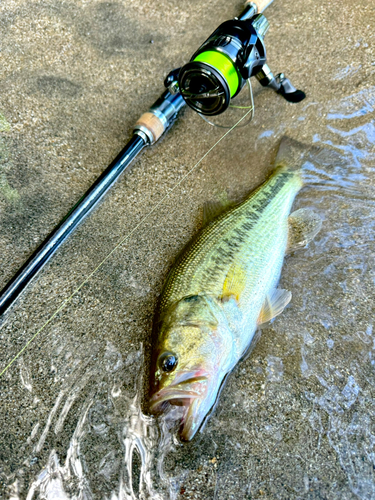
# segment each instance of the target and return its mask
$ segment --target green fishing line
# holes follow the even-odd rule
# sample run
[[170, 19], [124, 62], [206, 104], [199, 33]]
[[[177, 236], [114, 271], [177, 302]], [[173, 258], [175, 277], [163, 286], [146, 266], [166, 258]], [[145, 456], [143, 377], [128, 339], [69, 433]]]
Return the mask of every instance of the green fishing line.
[[216, 51], [206, 51], [199, 54], [194, 60], [195, 61], [205, 63], [210, 65], [220, 72], [227, 82], [230, 89], [230, 94], [232, 98], [237, 91], [239, 86], [240, 80], [235, 66], [231, 59], [227, 56], [220, 52]]

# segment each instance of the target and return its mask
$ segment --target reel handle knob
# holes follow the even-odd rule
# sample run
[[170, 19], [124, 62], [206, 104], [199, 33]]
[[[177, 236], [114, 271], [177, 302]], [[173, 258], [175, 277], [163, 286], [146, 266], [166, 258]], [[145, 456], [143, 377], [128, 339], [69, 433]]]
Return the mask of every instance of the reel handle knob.
[[289, 79], [285, 77], [283, 73], [274, 76], [268, 65], [264, 64], [261, 70], [255, 75], [258, 80], [263, 87], [268, 87], [272, 89], [277, 93], [283, 96], [288, 102], [295, 103], [301, 102], [306, 96], [304, 92], [295, 88], [291, 83]]
[[282, 73], [278, 75], [277, 74], [276, 79], [280, 85], [280, 87], [276, 92], [281, 95], [289, 102], [294, 103], [298, 103], [302, 101], [306, 96], [304, 92], [295, 88], [291, 83], [289, 79], [285, 77], [286, 76]]

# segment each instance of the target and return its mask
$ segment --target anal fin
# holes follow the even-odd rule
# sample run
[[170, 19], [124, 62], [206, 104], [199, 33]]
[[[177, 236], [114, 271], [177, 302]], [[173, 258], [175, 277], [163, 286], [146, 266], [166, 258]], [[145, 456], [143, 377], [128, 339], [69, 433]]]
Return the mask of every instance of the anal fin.
[[315, 237], [320, 230], [322, 225], [322, 220], [319, 215], [318, 215], [311, 210], [306, 208], [302, 208], [292, 213], [288, 219], [288, 246], [287, 251], [292, 251], [305, 246]]
[[290, 301], [292, 296], [291, 292], [286, 290], [280, 289], [275, 289], [272, 293], [268, 295], [263, 306], [258, 319], [258, 325], [265, 323], [282, 313], [284, 309]]

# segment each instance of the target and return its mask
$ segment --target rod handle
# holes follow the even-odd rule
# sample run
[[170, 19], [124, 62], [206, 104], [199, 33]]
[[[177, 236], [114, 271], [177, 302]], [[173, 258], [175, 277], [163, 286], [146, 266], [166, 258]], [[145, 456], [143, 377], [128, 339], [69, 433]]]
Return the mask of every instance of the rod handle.
[[176, 118], [179, 111], [185, 106], [185, 102], [181, 94], [178, 92], [172, 94], [169, 90], [166, 90], [147, 112], [142, 115], [136, 123], [134, 127], [134, 132], [144, 137], [148, 144], [154, 144], [161, 136], [172, 124]]
[[150, 142], [153, 143], [157, 141], [163, 133], [165, 129], [165, 126], [161, 120], [151, 112], [146, 112], [138, 119], [136, 123], [134, 129], [142, 131], [150, 138]]

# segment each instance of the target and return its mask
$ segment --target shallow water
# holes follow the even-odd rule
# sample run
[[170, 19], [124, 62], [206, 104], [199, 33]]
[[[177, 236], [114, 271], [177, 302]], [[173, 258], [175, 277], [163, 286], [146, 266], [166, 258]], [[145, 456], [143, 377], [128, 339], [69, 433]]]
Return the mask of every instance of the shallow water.
[[[134, 499], [194, 498], [194, 490], [201, 491], [193, 479], [197, 471], [204, 476], [206, 498], [229, 498], [228, 491], [240, 498], [251, 498], [263, 491], [271, 497], [307, 497], [318, 486], [328, 496], [346, 479], [350, 488], [341, 497], [348, 497], [349, 491], [359, 498], [370, 499], [375, 496], [375, 421], [375, 342], [373, 321], [375, 233], [375, 198], [373, 194], [375, 124], [371, 117], [375, 100], [375, 87], [329, 104], [325, 134], [314, 136], [312, 153], [304, 165], [306, 185], [296, 201], [296, 208], [311, 207], [324, 218], [323, 230], [307, 248], [286, 257], [281, 286], [293, 291], [292, 305], [262, 332], [262, 338], [252, 355], [238, 367], [223, 392], [218, 408], [199, 437], [187, 445], [181, 445], [164, 421], [158, 423], [141, 412], [142, 377], [145, 363], [140, 346], [134, 346], [126, 356], [112, 343], [104, 339], [88, 344], [56, 332], [67, 327], [63, 318], [42, 347], [46, 352], [46, 365], [38, 369], [52, 372], [54, 389], [47, 403], [49, 410], [34, 421], [22, 450], [22, 466], [6, 478], [11, 498], [77, 499], [82, 498]], [[43, 389], [35, 378], [32, 357], [26, 354], [18, 359], [19, 383], [30, 395], [30, 405], [35, 408], [43, 399]], [[134, 278], [129, 284], [139, 296], [147, 292]], [[342, 130], [342, 122], [359, 118], [354, 128]], [[288, 468], [294, 482], [282, 480]], [[250, 437], [251, 447], [244, 447], [243, 435]], [[34, 471], [34, 480], [28, 485], [29, 471]], [[316, 475], [317, 463], [322, 474]]]
[[[290, 60], [301, 72], [294, 77], [313, 94], [297, 106], [284, 104], [278, 97], [255, 86], [255, 122], [224, 140], [178, 191], [109, 259], [61, 312], [47, 325], [0, 380], [1, 400], [0, 497], [16, 499], [92, 499], [125, 500], [294, 498], [367, 499], [375, 498], [375, 330], [374, 319], [375, 195], [375, 88], [365, 80], [371, 74], [367, 19], [360, 18], [362, 30], [356, 39], [351, 33], [337, 38], [323, 77], [308, 81], [310, 40], [304, 46], [300, 29], [302, 10], [296, 10], [293, 20], [282, 11], [288, 6], [275, 1], [270, 21], [291, 26], [288, 36], [300, 45], [305, 61], [293, 54]], [[323, 229], [309, 246], [286, 257], [280, 285], [294, 294], [289, 308], [263, 331], [253, 353], [235, 369], [221, 395], [217, 408], [202, 432], [190, 443], [182, 445], [175, 436], [172, 414], [158, 421], [142, 412], [150, 348], [150, 333], [156, 301], [168, 268], [177, 254], [200, 226], [202, 204], [226, 191], [239, 198], [263, 180], [276, 145], [285, 133], [314, 147], [304, 166], [306, 185], [296, 200], [295, 208], [311, 207], [323, 217]], [[57, 256], [49, 267], [0, 326], [1, 367], [6, 365], [101, 260], [222, 135], [187, 111], [166, 140], [145, 154]], [[25, 109], [35, 109], [40, 124], [51, 106], [49, 129], [36, 129], [35, 137], [47, 137], [47, 144], [33, 141], [31, 131], [17, 136], [8, 131], [34, 122], [29, 115], [0, 137], [1, 152], [0, 187], [5, 193], [0, 202], [6, 216], [0, 242], [4, 257], [4, 283], [44, 235], [42, 228], [48, 217], [34, 215], [54, 207], [53, 196], [43, 198], [38, 187], [58, 186], [53, 193], [60, 203], [52, 215], [57, 221], [93, 180], [86, 170], [95, 164], [99, 146], [109, 153], [102, 156], [104, 164], [115, 155], [105, 141], [82, 146], [89, 141], [86, 124], [93, 120], [98, 136], [108, 134], [108, 141], [124, 142], [117, 129], [124, 126], [123, 114], [113, 117], [113, 104], [105, 124], [84, 113], [86, 101], [73, 101], [83, 114], [82, 123], [63, 120], [64, 94], [57, 99], [58, 87], [48, 84], [40, 101], [31, 101], [40, 89], [25, 94]], [[119, 56], [137, 66], [125, 44], [117, 49], [101, 32], [78, 41], [65, 10], [53, 12], [68, 31], [62, 37], [68, 60], [73, 61], [82, 44], [94, 41], [90, 60], [103, 43], [108, 68]], [[86, 28], [90, 14], [107, 34], [105, 4], [75, 11], [75, 23]], [[161, 45], [168, 46], [169, 27], [163, 30], [154, 16], [162, 40], [154, 39], [159, 53], [145, 59], [155, 73], [159, 66]], [[284, 57], [284, 33], [270, 34], [270, 60]], [[63, 148], [71, 147], [70, 125], [77, 127], [84, 158]], [[305, 13], [325, 28], [326, 13], [306, 1]], [[45, 153], [64, 155], [51, 175]], [[166, 69], [182, 56], [171, 41]], [[181, 16], [201, 32], [198, 6], [192, 18]], [[23, 170], [23, 155], [33, 143], [31, 166]], [[90, 70], [105, 66], [102, 60], [82, 69], [92, 81]], [[223, 19], [234, 14], [224, 1], [219, 7]], [[100, 90], [86, 86], [93, 103]], [[122, 15], [121, 4], [111, 4], [116, 18]], [[196, 46], [193, 31], [185, 43]], [[118, 96], [118, 86], [110, 83], [109, 90]], [[329, 92], [324, 85], [328, 81], [336, 89]], [[69, 185], [61, 184], [63, 176], [69, 176]], [[22, 8], [13, 15], [22, 20]], [[341, 64], [332, 72], [332, 60]], [[76, 167], [64, 170], [64, 161]], [[47, 173], [39, 171], [38, 160]], [[65, 136], [58, 136], [61, 125]]]

